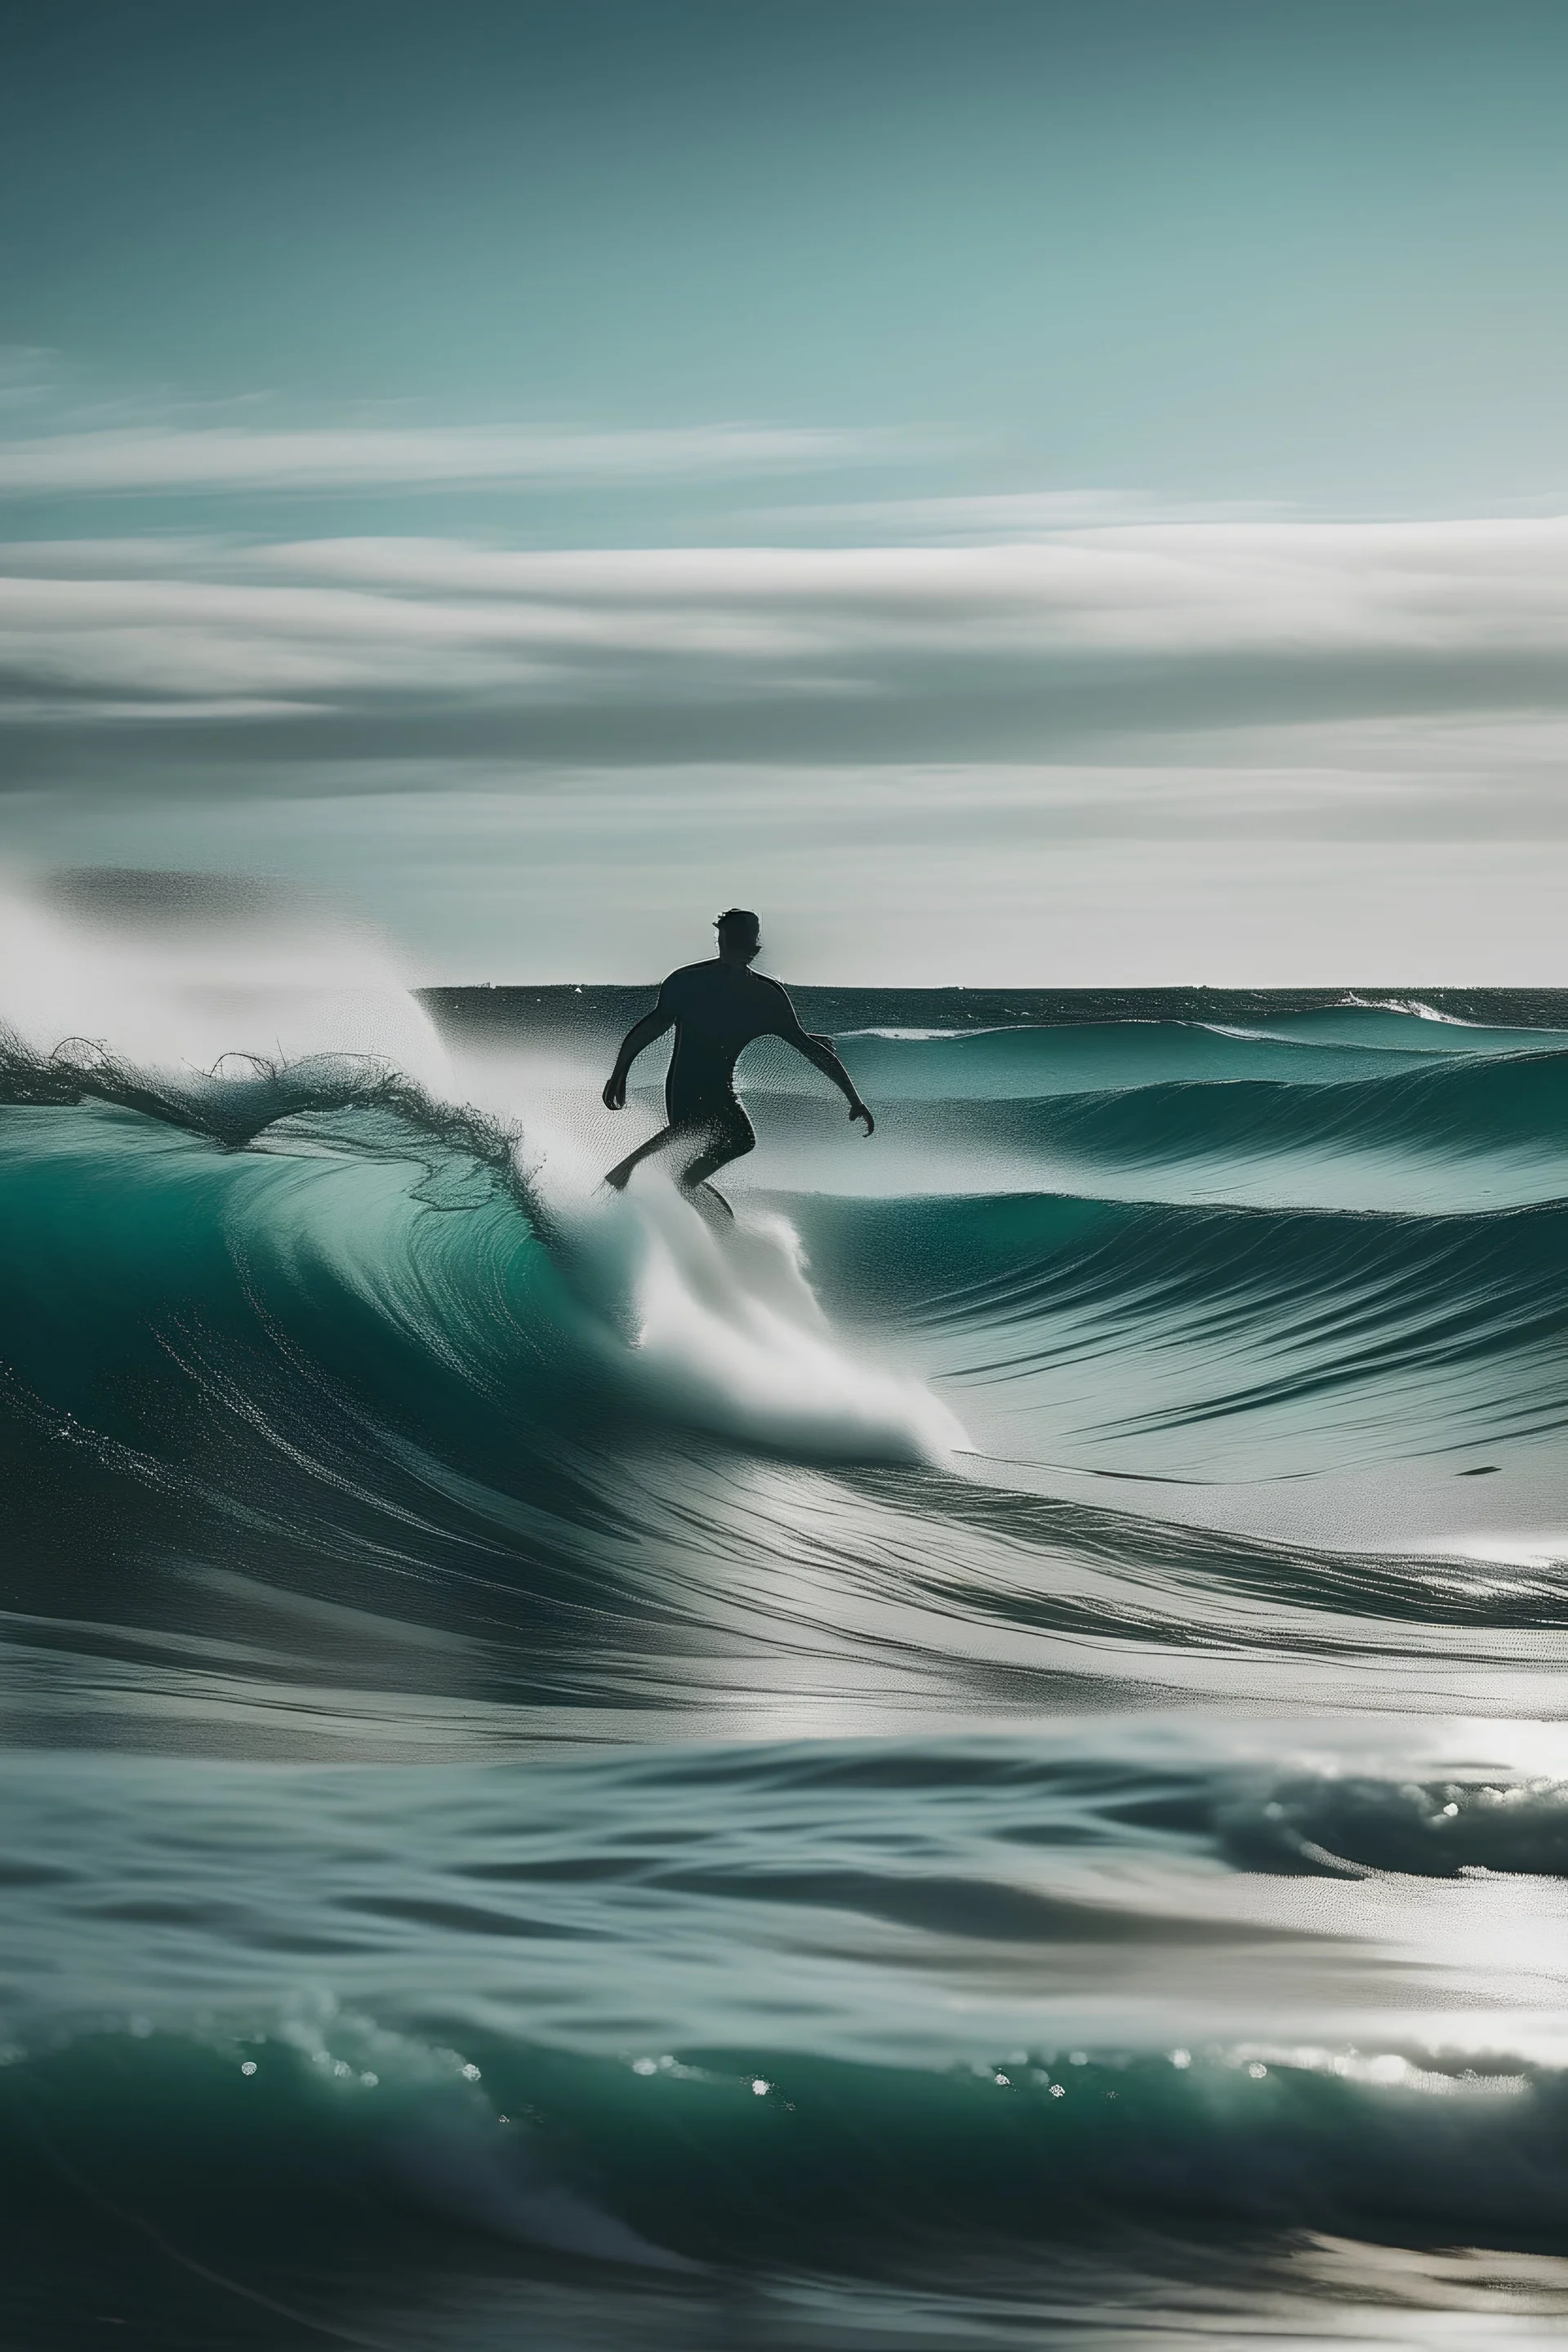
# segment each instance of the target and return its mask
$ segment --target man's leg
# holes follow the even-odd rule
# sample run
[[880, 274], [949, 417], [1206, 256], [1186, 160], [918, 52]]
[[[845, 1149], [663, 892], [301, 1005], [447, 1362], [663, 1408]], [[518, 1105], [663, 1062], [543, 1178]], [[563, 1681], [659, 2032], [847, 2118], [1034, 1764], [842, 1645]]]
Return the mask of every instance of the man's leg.
[[[608, 1171], [602, 1181], [615, 1190], [624, 1190], [632, 1173], [643, 1160], [670, 1149], [690, 1155], [704, 1155], [728, 1122], [685, 1117], [671, 1121]], [[742, 1112], [739, 1114], [746, 1129], [747, 1139], [737, 1148], [742, 1150], [750, 1150], [754, 1139]], [[684, 1189], [689, 1181], [689, 1163], [684, 1171], [677, 1170], [677, 1181]], [[721, 1166], [733, 1152], [722, 1149], [712, 1165]]]
[[625, 1189], [631, 1174], [642, 1160], [668, 1146], [680, 1131], [673, 1125], [668, 1125], [637, 1148], [605, 1175], [604, 1184], [618, 1191]]
[[719, 1170], [750, 1152], [755, 1147], [755, 1136], [746, 1115], [738, 1103], [704, 1132], [703, 1148], [679, 1178], [680, 1188], [700, 1210], [710, 1215], [715, 1209], [724, 1222], [733, 1222], [733, 1211], [728, 1200], [714, 1189], [709, 1181]]

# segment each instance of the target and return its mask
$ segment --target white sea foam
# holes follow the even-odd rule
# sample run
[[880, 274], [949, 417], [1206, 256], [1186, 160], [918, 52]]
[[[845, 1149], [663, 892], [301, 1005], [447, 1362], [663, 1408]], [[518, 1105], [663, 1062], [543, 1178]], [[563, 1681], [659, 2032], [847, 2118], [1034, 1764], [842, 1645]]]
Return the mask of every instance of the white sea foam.
[[[58, 894], [14, 878], [0, 882], [0, 1023], [42, 1056], [68, 1044], [99, 1045], [139, 1069], [184, 1077], [212, 1069], [229, 1056], [279, 1064], [321, 1055], [359, 1055], [386, 1062], [436, 1093], [450, 1085], [450, 1063], [433, 1023], [408, 988], [393, 951], [366, 927], [328, 907], [265, 886], [249, 892], [195, 876], [125, 877], [126, 890]], [[134, 896], [137, 883], [147, 886], [142, 904]]]
[[869, 1360], [844, 1345], [812, 1291], [799, 1237], [784, 1217], [744, 1208], [733, 1225], [717, 1229], [658, 1175], [643, 1175], [628, 1193], [562, 1197], [560, 1160], [547, 1160], [550, 1213], [562, 1240], [562, 1263], [578, 1296], [592, 1312], [599, 1345], [610, 1349], [658, 1412], [753, 1444], [833, 1458], [875, 1458], [944, 1462], [971, 1445], [956, 1416], [921, 1382]]
[[1346, 1008], [1383, 1010], [1445, 1025], [1473, 1027], [1483, 1025], [1444, 1012], [1416, 998], [1395, 998], [1383, 999], [1363, 996], [1351, 991], [1342, 1002]]
[[1051, 1025], [1020, 1023], [988, 1025], [984, 1027], [943, 1027], [874, 1026], [843, 1030], [835, 1034], [845, 1039], [868, 1038], [897, 1042], [929, 1042], [1009, 1034], [1015, 1029]]

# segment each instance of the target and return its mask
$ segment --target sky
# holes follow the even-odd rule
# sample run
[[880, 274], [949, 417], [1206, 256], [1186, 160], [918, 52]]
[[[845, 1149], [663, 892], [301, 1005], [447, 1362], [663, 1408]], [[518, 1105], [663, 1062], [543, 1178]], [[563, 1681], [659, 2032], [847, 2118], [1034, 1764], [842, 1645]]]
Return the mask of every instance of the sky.
[[100, 866], [252, 874], [306, 883], [384, 926], [421, 980], [639, 980], [706, 951], [711, 915], [731, 902], [763, 911], [770, 967], [802, 981], [1022, 985], [1568, 982], [1568, 13], [1557, 0], [799, 0], [275, 1], [264, 11], [147, 0], [9, 0], [0, 138], [0, 864], [19, 873]]

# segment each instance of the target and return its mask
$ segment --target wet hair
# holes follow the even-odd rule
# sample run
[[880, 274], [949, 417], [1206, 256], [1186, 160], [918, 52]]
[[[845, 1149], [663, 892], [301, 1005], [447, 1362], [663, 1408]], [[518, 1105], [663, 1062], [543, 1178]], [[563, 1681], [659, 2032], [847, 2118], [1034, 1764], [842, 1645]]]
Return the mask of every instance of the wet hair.
[[752, 910], [731, 908], [716, 919], [715, 928], [721, 940], [731, 940], [754, 948], [760, 940], [760, 919]]

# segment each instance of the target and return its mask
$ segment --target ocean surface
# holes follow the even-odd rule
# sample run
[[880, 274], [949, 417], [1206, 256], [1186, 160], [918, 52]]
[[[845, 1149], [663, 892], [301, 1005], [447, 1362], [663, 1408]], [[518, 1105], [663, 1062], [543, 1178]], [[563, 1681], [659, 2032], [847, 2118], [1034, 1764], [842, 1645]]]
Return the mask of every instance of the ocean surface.
[[1334, 989], [1293, 997], [799, 991], [879, 1117], [869, 1142], [806, 1066], [759, 1046], [741, 1070], [760, 1149], [731, 1179], [737, 1231], [720, 1238], [650, 1171], [615, 1199], [596, 1176], [658, 1120], [658, 1057], [616, 1119], [597, 1093], [638, 991], [393, 992], [335, 978], [118, 986], [108, 952], [58, 1013], [37, 971], [0, 1061], [0, 2202], [5, 2352], [278, 2352], [336, 2342], [403, 2352], [1312, 2344], [1471, 2347], [1561, 2341], [1568, 2302], [1568, 998]]

